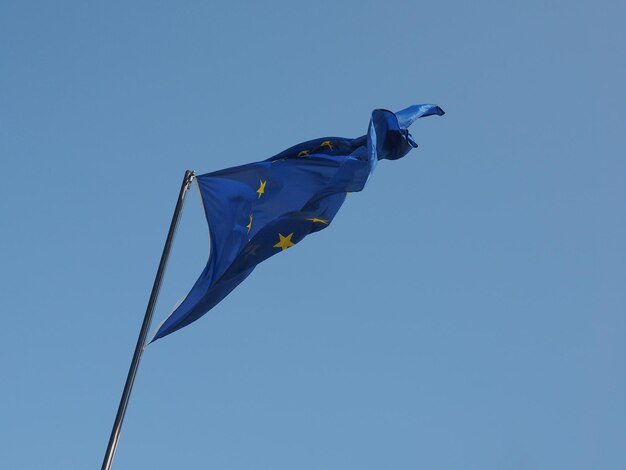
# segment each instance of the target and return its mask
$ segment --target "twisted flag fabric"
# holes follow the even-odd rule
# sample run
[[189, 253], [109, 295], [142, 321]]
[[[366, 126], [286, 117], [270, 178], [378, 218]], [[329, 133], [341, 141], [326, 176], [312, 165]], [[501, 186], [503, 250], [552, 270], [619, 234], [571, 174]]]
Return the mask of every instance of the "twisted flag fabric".
[[298, 144], [264, 161], [239, 166], [197, 176], [198, 183], [210, 234], [210, 254], [208, 263], [189, 293], [159, 328], [153, 340], [161, 338], [195, 321], [214, 307], [248, 276], [260, 262], [297, 244], [308, 235], [329, 226], [349, 192], [362, 191], [378, 160], [397, 160], [417, 146], [407, 128], [418, 118], [445, 113], [440, 107], [430, 104], [414, 105], [396, 113], [381, 109], [373, 110], [367, 134], [355, 139], [335, 137], [325, 137]]

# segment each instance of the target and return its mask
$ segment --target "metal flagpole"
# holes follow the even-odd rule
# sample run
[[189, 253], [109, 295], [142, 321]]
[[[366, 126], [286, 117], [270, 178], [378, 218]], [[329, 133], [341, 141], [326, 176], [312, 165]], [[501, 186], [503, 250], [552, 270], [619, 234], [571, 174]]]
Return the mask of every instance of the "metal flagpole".
[[101, 469], [104, 470], [110, 470], [118, 442], [121, 429], [135, 378], [148, 333], [166, 265], [186, 194], [195, 176], [193, 171], [187, 170], [184, 176], [177, 202], [163, 251], [151, 293], [131, 364], [129, 370], [116, 416]]

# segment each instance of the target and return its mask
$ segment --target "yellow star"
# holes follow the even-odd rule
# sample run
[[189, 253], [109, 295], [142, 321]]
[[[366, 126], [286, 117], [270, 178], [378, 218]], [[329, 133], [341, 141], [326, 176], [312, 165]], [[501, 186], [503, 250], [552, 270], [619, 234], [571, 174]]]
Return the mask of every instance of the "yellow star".
[[329, 221], [326, 219], [313, 218], [309, 218], [305, 220], [309, 220], [312, 221], [315, 223], [322, 223], [328, 225]]
[[325, 141], [320, 144], [320, 147], [328, 147], [329, 150], [333, 150], [333, 147], [330, 141]]
[[276, 248], [281, 248], [283, 251], [290, 247], [295, 245], [296, 244], [291, 241], [292, 235], [293, 237], [293, 232], [286, 236], [284, 236], [279, 233], [279, 242], [273, 246]]
[[251, 213], [249, 216], [249, 223], [246, 227], [248, 231], [248, 235], [249, 234], [252, 226], [253, 217]]
[[248, 245], [244, 251], [245, 255], [245, 259], [246, 261], [249, 256], [257, 256], [256, 250], [261, 246], [257, 244], [251, 244], [253, 245]]
[[258, 197], [260, 200], [261, 195], [263, 195], [265, 191], [266, 181], [264, 181], [260, 180], [260, 185], [256, 192], [258, 193]]
[[302, 150], [304, 151], [300, 151], [297, 156], [299, 157], [308, 155], [311, 152], [308, 150]]

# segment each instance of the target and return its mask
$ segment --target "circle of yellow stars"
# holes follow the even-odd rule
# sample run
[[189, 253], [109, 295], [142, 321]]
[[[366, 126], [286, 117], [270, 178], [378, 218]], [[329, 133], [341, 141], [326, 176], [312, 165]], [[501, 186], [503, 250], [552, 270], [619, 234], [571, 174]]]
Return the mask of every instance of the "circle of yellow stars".
[[[272, 247], [279, 248], [283, 251], [295, 245], [295, 244], [292, 240], [294, 233], [293, 231], [286, 236], [279, 232], [279, 241]], [[259, 186], [256, 191], [259, 199], [265, 194], [267, 180], [259, 180]], [[246, 248], [246, 258], [249, 256], [255, 256], [258, 245], [254, 245]], [[329, 221], [325, 219], [315, 217], [307, 219], [315, 223], [320, 223], [328, 225]], [[249, 215], [249, 222], [246, 226], [248, 234], [250, 233], [253, 221], [253, 216], [251, 212]], [[325, 147], [330, 150], [334, 149], [330, 141], [324, 141], [320, 146], [321, 148]], [[306, 150], [300, 152], [297, 156], [304, 156], [310, 153], [310, 151]]]

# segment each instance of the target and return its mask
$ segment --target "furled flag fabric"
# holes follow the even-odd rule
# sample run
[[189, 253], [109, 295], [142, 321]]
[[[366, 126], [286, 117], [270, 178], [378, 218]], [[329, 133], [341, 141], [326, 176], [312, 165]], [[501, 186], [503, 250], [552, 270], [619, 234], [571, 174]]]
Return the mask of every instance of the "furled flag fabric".
[[397, 113], [379, 109], [373, 111], [367, 134], [355, 139], [332, 137], [325, 137], [298, 144], [264, 161], [226, 169], [196, 176], [210, 232], [210, 256], [206, 266], [190, 292], [159, 328], [153, 340], [163, 337], [197, 320], [222, 300], [251, 273], [260, 262], [297, 244], [308, 235], [328, 227], [344, 201], [347, 193], [362, 190], [377, 161], [383, 159], [395, 160], [404, 156], [417, 145], [407, 129], [417, 118], [434, 115], [443, 115], [444, 111], [436, 105], [424, 104], [409, 107]]

